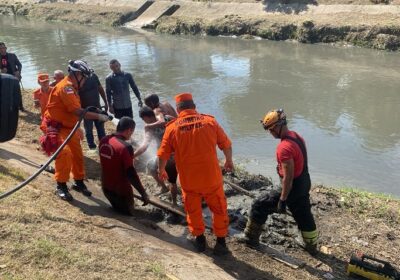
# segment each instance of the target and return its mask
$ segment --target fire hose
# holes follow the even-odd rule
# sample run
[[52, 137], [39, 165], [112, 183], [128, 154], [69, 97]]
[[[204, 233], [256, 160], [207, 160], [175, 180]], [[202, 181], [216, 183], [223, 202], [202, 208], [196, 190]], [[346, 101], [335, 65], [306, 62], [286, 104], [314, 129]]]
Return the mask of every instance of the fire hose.
[[[41, 166], [37, 171], [24, 181], [22, 182], [12, 189], [4, 193], [0, 194], [0, 200], [1, 200], [7, 197], [21, 189], [27, 185], [33, 180], [40, 174], [44, 171], [45, 171], [52, 161], [54, 161], [59, 154], [68, 143], [73, 136], [73, 135], [80, 126], [81, 123], [87, 113], [87, 112], [92, 111], [97, 112], [103, 114], [107, 114], [106, 112], [102, 111], [96, 107], [92, 106], [88, 106], [90, 107], [85, 108], [81, 115], [80, 115], [79, 119], [73, 128], [71, 132], [65, 140], [56, 151], [49, 159], [45, 164], [41, 165]], [[110, 115], [109, 118], [113, 118]]]

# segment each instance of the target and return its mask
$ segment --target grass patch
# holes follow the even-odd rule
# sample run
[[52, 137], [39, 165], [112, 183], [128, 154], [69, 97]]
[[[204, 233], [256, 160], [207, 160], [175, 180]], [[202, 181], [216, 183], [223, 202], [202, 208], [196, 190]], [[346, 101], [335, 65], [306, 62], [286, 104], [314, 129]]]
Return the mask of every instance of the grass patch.
[[159, 279], [168, 279], [166, 275], [164, 267], [159, 263], [158, 262], [154, 262], [149, 264], [146, 270], [154, 275]]
[[382, 219], [389, 224], [400, 224], [400, 198], [384, 193], [374, 193], [351, 187], [343, 187], [338, 189], [330, 188], [326, 188], [328, 196], [334, 196], [340, 203], [343, 207], [355, 215], [362, 215], [365, 217]]

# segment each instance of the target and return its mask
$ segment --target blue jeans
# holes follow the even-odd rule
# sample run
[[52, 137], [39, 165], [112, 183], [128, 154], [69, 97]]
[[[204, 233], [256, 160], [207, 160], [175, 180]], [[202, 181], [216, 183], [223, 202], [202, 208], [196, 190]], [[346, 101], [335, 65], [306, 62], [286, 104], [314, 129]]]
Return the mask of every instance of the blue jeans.
[[96, 128], [99, 141], [105, 136], [104, 122], [100, 122], [99, 120], [88, 120], [84, 119], [84, 125], [86, 136], [87, 141], [89, 148], [93, 149], [97, 147], [95, 143], [94, 144], [93, 128], [93, 124], [94, 124]]

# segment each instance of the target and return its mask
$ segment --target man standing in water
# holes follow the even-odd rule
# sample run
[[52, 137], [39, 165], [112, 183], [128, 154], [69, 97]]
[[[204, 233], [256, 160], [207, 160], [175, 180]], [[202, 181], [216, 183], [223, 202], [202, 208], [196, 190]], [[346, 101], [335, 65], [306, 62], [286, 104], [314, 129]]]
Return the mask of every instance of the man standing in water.
[[159, 98], [157, 94], [151, 94], [147, 96], [146, 96], [144, 100], [146, 106], [147, 106], [153, 110], [157, 119], [156, 122], [149, 124], [147, 123], [145, 126], [146, 129], [158, 127], [164, 127], [167, 122], [178, 116], [175, 110], [170, 103], [166, 102], [162, 103], [160, 103]]
[[[173, 156], [168, 160], [166, 166], [166, 170], [168, 177], [168, 182], [170, 183], [170, 187], [168, 188], [163, 181], [158, 178], [158, 159], [156, 155], [152, 155], [153, 157], [148, 161], [147, 166], [147, 170], [149, 174], [153, 177], [162, 188], [161, 194], [170, 191], [173, 205], [177, 205], [177, 172], [175, 162]], [[153, 128], [145, 129], [145, 135], [144, 140], [140, 147], [135, 151], [135, 158], [136, 158], [143, 154], [148, 148], [153, 140], [157, 142], [157, 149], [160, 145], [165, 131], [165, 127], [155, 127]], [[139, 115], [145, 123], [150, 125], [158, 121], [154, 112], [150, 107], [144, 106], [139, 110]]]
[[277, 169], [278, 174], [281, 179], [281, 190], [273, 190], [261, 196], [253, 202], [250, 213], [244, 233], [238, 240], [246, 243], [250, 246], [256, 247], [259, 243], [259, 238], [262, 231], [262, 226], [266, 221], [269, 215], [275, 212], [282, 213], [286, 213], [287, 206], [292, 214], [302, 234], [303, 239], [305, 243], [305, 249], [311, 254], [317, 254], [317, 249], [318, 233], [314, 219], [311, 210], [310, 197], [309, 193], [311, 186], [310, 176], [308, 170], [308, 162], [306, 146], [303, 138], [295, 132], [288, 129], [287, 125], [286, 116], [282, 109], [269, 111], [261, 122], [264, 130], [268, 131], [275, 139], [282, 139], [277, 147], [276, 154], [278, 164]]
[[142, 107], [143, 103], [142, 102], [140, 93], [137, 87], [131, 74], [127, 72], [121, 71], [121, 65], [118, 60], [112, 59], [109, 64], [110, 68], [113, 71], [106, 78], [106, 91], [109, 108], [110, 112], [114, 114], [117, 119], [119, 119], [125, 116], [133, 118], [132, 104], [131, 102], [129, 85], [138, 99], [138, 106]]
[[163, 181], [168, 177], [165, 167], [172, 153], [175, 153], [176, 164], [180, 180], [183, 200], [190, 232], [196, 237], [195, 246], [199, 253], [206, 250], [206, 239], [204, 235], [205, 227], [202, 214], [202, 201], [205, 200], [213, 216], [213, 233], [218, 237], [214, 250], [215, 255], [221, 255], [229, 253], [225, 240], [228, 230], [229, 220], [227, 212], [227, 203], [223, 188], [223, 177], [217, 156], [216, 145], [222, 150], [225, 156], [225, 162], [224, 167], [226, 171], [232, 171], [233, 167], [231, 141], [217, 122], [214, 117], [198, 113], [190, 93], [183, 93], [175, 96], [178, 118], [168, 123], [158, 152], [159, 162], [159, 176]]

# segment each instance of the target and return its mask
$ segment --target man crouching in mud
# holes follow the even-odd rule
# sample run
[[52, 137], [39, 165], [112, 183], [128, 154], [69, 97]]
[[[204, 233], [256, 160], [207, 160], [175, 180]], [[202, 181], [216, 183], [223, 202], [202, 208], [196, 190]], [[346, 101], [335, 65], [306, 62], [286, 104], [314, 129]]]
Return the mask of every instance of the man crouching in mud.
[[136, 125], [133, 119], [126, 117], [122, 117], [118, 123], [116, 133], [103, 138], [100, 143], [99, 150], [102, 173], [102, 189], [104, 194], [116, 211], [126, 215], [132, 215], [134, 208], [133, 191], [131, 185], [142, 195], [143, 205], [148, 204], [149, 200], [148, 196], [133, 165], [134, 155], [132, 146], [125, 141], [130, 139], [134, 131]]
[[302, 234], [306, 250], [313, 255], [317, 253], [318, 232], [316, 226], [311, 210], [310, 198], [309, 193], [311, 186], [310, 176], [308, 170], [307, 153], [304, 139], [297, 133], [288, 129], [287, 125], [286, 116], [282, 109], [269, 111], [261, 122], [264, 129], [270, 132], [273, 137], [281, 140], [276, 150], [277, 162], [278, 162], [277, 169], [278, 174], [281, 179], [281, 190], [273, 190], [261, 196], [253, 202], [248, 220], [243, 235], [239, 237], [239, 241], [243, 242], [251, 246], [255, 247], [259, 244], [259, 240], [262, 230], [262, 225], [266, 222], [268, 215], [275, 212], [282, 213], [286, 213], [286, 206], [290, 210]]

